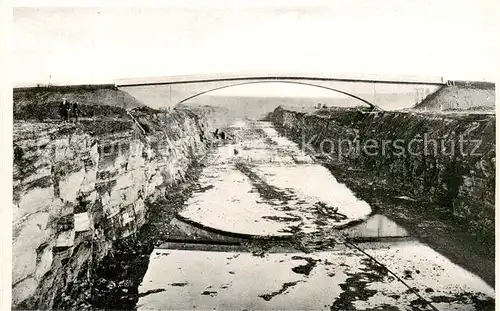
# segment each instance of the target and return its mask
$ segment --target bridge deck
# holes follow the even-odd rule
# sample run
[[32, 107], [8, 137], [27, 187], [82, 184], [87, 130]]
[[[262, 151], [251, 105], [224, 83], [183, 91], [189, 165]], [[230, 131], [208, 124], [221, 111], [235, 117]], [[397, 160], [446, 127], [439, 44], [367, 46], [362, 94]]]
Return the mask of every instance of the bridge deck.
[[130, 86], [153, 85], [169, 84], [192, 83], [202, 83], [218, 81], [260, 80], [300, 80], [323, 81], [360, 82], [369, 83], [402, 84], [416, 84], [439, 85], [446, 84], [446, 80], [442, 77], [405, 76], [397, 75], [352, 74], [325, 74], [321, 73], [317, 74], [291, 73], [243, 73], [219, 73], [192, 75], [132, 78], [115, 80], [115, 86]]

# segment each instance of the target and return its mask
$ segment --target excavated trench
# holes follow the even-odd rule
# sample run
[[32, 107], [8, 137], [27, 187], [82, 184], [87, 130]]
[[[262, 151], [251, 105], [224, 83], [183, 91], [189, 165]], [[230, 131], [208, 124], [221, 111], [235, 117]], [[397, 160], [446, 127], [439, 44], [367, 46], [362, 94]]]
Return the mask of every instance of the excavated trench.
[[[114, 255], [106, 258], [93, 274], [99, 278], [92, 289], [92, 309], [136, 309], [140, 300], [148, 296], [169, 292], [169, 288], [185, 288], [193, 281], [188, 279], [169, 283], [167, 288], [158, 288], [150, 290], [141, 290], [147, 272], [151, 267], [151, 262], [154, 258], [170, 256], [170, 252], [183, 251], [194, 251], [191, 256], [203, 256], [208, 253], [221, 253], [234, 258], [246, 253], [257, 258], [264, 258], [273, 254], [304, 254], [291, 256], [291, 260], [303, 260], [304, 264], [297, 263], [291, 270], [294, 274], [308, 276], [323, 259], [315, 259], [314, 254], [346, 248], [353, 250], [347, 243], [355, 243], [356, 246], [363, 247], [363, 243], [381, 243], [383, 249], [394, 243], [402, 243], [416, 241], [406, 230], [382, 214], [373, 214], [367, 220], [355, 223], [341, 230], [344, 240], [318, 244], [314, 239], [308, 240], [304, 235], [266, 238], [226, 232], [214, 229], [186, 219], [171, 211], [180, 211], [190, 194], [199, 188], [194, 177], [185, 185], [170, 190], [171, 196], [154, 208], [149, 222], [135, 235], [117, 243]], [[370, 288], [370, 282], [379, 282], [392, 278], [388, 268], [364, 257], [363, 262], [367, 267], [364, 273], [351, 273], [344, 283], [339, 283], [343, 291], [330, 307], [332, 311], [356, 308], [352, 301], [367, 301], [378, 293]], [[447, 302], [468, 304], [472, 301], [477, 310], [494, 310], [494, 299], [486, 298], [481, 293], [468, 292], [464, 294], [450, 295], [433, 295], [430, 302], [440, 302], [440, 299]], [[297, 280], [283, 283], [282, 289], [258, 295], [264, 301], [270, 301], [281, 295], [286, 295], [287, 290], [306, 280]], [[420, 310], [430, 310], [425, 300], [415, 296], [408, 304]], [[230, 286], [228, 283], [215, 290], [205, 290], [198, 294], [202, 296], [216, 297], [218, 292]], [[414, 271], [405, 270], [401, 277], [409, 279]], [[382, 308], [400, 310], [394, 306], [383, 304]], [[432, 294], [435, 289], [426, 286], [425, 291]], [[411, 290], [407, 288], [405, 295], [411, 294]], [[334, 276], [336, 272], [329, 272], [330, 277]], [[323, 264], [330, 264], [327, 258]], [[195, 306], [205, 308], [204, 304]]]
[[[91, 305], [95, 309], [119, 309], [185, 307], [182, 302], [174, 298], [179, 292], [199, 285], [197, 279], [175, 271], [197, 269], [211, 269], [205, 273], [225, 273], [224, 269], [205, 264], [202, 257], [216, 257], [220, 254], [228, 259], [227, 266], [238, 257], [252, 256], [256, 266], [262, 265], [261, 261], [272, 260], [273, 256], [280, 256], [279, 263], [286, 262], [285, 256], [295, 263], [290, 270], [293, 274], [303, 278], [286, 281], [278, 288], [272, 291], [264, 284], [257, 286], [261, 293], [254, 297], [264, 303], [272, 303], [297, 288], [306, 286], [311, 278], [324, 268], [328, 277], [333, 279], [344, 273], [346, 278], [338, 281], [341, 291], [325, 306], [332, 310], [357, 309], [362, 301], [375, 310], [380, 308], [399, 310], [395, 305], [409, 305], [417, 309], [432, 310], [433, 304], [446, 306], [467, 305], [486, 310], [494, 309], [494, 300], [482, 293], [479, 286], [474, 290], [462, 292], [454, 290], [448, 292], [437, 285], [431, 285], [435, 278], [422, 264], [432, 266], [425, 258], [415, 262], [413, 267], [398, 271], [397, 260], [391, 262], [384, 250], [391, 248], [414, 248], [414, 252], [421, 252], [423, 257], [438, 255], [424, 246], [407, 230], [383, 214], [377, 206], [373, 205], [369, 216], [334, 228], [324, 226], [333, 220], [327, 216], [316, 214], [315, 224], [322, 230], [304, 230], [300, 227], [289, 226], [292, 230], [280, 231], [276, 234], [260, 235], [243, 231], [222, 229], [209, 222], [205, 224], [188, 211], [190, 204], [200, 204], [193, 197], [202, 199], [207, 192], [214, 191], [221, 180], [221, 175], [211, 175], [214, 171], [208, 170], [215, 185], [207, 186], [203, 171], [218, 158], [218, 150], [226, 148], [225, 144], [212, 151], [212, 157], [206, 157], [206, 162], [190, 167], [187, 179], [180, 185], [168, 189], [166, 198], [156, 202], [150, 209], [149, 221], [135, 234], [116, 243], [114, 250], [93, 272], [97, 279], [92, 289]], [[234, 166], [235, 170], [246, 176], [260, 198], [259, 202], [277, 207], [292, 204], [296, 198], [290, 188], [278, 188], [256, 173], [255, 167], [237, 160]], [[203, 298], [186, 297], [185, 299], [193, 304], [192, 308], [207, 308], [207, 299], [222, 299], [222, 305], [232, 308], [223, 292], [235, 287], [234, 281], [222, 283], [217, 289], [213, 284], [214, 278], [204, 290], [200, 289], [198, 295]], [[379, 291], [372, 288], [376, 284], [384, 284], [389, 282], [395, 294], [389, 295], [399, 303], [380, 303], [372, 301]], [[336, 269], [328, 270], [331, 265], [332, 255], [360, 258], [361, 271], [351, 271], [356, 265], [345, 259]], [[285, 217], [260, 215], [264, 220], [285, 223], [297, 221], [298, 215], [289, 214]], [[417, 279], [419, 274], [425, 279], [418, 287], [404, 287], [394, 277], [401, 281]], [[158, 270], [159, 262], [168, 260], [173, 256], [181, 256], [184, 260], [172, 262], [172, 266], [162, 264], [162, 271]], [[173, 275], [169, 282], [163, 280], [165, 273]], [[401, 206], [414, 202], [403, 197]], [[190, 263], [182, 254], [198, 260]], [[229, 270], [229, 275], [236, 276], [242, 273]], [[456, 269], [437, 266], [444, 271]], [[289, 304], [278, 304], [282, 307], [289, 308]], [[363, 248], [368, 248], [368, 254], [364, 254]], [[420, 295], [418, 291], [425, 291], [425, 296]], [[374, 258], [383, 258], [382, 263]], [[249, 291], [256, 285], [249, 285]], [[191, 265], [201, 265], [196, 269]], [[471, 281], [476, 277], [470, 274]]]
[[[151, 256], [168, 256], [167, 250], [184, 250], [204, 252], [249, 253], [253, 256], [262, 257], [266, 254], [277, 253], [291, 253], [304, 252], [304, 254], [330, 250], [336, 247], [336, 242], [320, 243], [303, 235], [261, 237], [248, 234], [241, 234], [214, 229], [180, 216], [177, 212], [182, 210], [187, 199], [192, 193], [201, 190], [197, 181], [201, 167], [193, 167], [190, 176], [194, 176], [181, 186], [169, 189], [169, 195], [166, 199], [155, 204], [149, 217], [149, 222], [141, 228], [137, 234], [116, 243], [114, 254], [109, 256], [92, 272], [97, 279], [93, 286], [91, 300], [92, 308], [101, 309], [135, 309], [140, 298], [163, 291], [165, 289], [142, 292], [138, 292], [149, 265]], [[358, 243], [369, 242], [400, 241], [409, 241], [413, 239], [406, 230], [385, 216], [378, 214], [374, 214], [365, 221], [357, 222], [348, 227], [341, 230], [346, 240]], [[308, 275], [315, 266], [315, 261], [309, 258], [300, 256], [295, 259], [307, 258], [308, 264], [294, 268], [295, 273]], [[261, 296], [266, 301], [285, 292], [288, 287], [295, 284], [285, 284], [281, 292]], [[180, 282], [169, 284], [175, 287], [182, 287], [188, 284]]]
[[[210, 149], [213, 128], [221, 128], [220, 116], [213, 112], [181, 110], [170, 113], [137, 110], [132, 122], [127, 114], [114, 119], [84, 120], [78, 125], [22, 122], [15, 125], [14, 196], [17, 207], [14, 228], [14, 308], [83, 309], [205, 309], [221, 307], [229, 309], [276, 309], [387, 310], [409, 306], [418, 309], [437, 307], [444, 310], [463, 307], [481, 310], [494, 310], [494, 268], [491, 264], [491, 212], [494, 175], [494, 137], [481, 147], [484, 157], [471, 159], [443, 158], [433, 161], [405, 157], [401, 159], [349, 157], [338, 161], [327, 161], [298, 150], [300, 134], [314, 134], [313, 148], [317, 148], [322, 138], [380, 135], [394, 135], [402, 123], [409, 127], [405, 133], [415, 134], [424, 122], [435, 135], [462, 131], [473, 138], [493, 133], [495, 118], [478, 116], [463, 120], [452, 120], [398, 113], [375, 115], [349, 111], [336, 111], [331, 115], [306, 115], [278, 108], [271, 116], [272, 123], [247, 120], [225, 130], [231, 139], [217, 139], [217, 148]], [[460, 221], [471, 220], [469, 230], [478, 234], [456, 230], [458, 224], [434, 217], [436, 205]], [[428, 183], [424, 172], [431, 172], [435, 178]], [[398, 183], [409, 188], [396, 190]]]

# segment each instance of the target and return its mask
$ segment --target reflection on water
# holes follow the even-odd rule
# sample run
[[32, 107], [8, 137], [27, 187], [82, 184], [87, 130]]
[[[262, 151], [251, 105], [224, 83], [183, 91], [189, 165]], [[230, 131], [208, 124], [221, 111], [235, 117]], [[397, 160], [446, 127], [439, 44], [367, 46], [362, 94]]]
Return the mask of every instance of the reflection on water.
[[390, 238], [405, 237], [409, 237], [409, 234], [406, 229], [405, 229], [387, 217], [379, 214], [375, 214], [362, 223], [351, 228], [345, 230], [346, 236], [353, 238]]

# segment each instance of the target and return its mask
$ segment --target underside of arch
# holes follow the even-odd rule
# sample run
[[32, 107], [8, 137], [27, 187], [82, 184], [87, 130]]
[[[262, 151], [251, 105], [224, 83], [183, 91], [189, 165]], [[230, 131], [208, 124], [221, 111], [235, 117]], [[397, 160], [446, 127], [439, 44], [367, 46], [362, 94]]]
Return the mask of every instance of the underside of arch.
[[232, 87], [243, 85], [255, 84], [268, 83], [283, 83], [303, 85], [315, 87], [325, 89], [343, 94], [350, 97], [354, 98], [362, 102], [375, 109], [382, 110], [381, 108], [370, 102], [362, 98], [352, 94], [345, 92], [341, 90], [320, 85], [310, 83], [294, 81], [278, 80], [270, 80], [268, 81], [265, 80], [261, 81], [248, 81], [239, 83], [235, 83], [230, 85], [226, 85], [214, 88], [204, 91], [198, 93], [194, 95], [187, 97], [176, 104], [181, 104], [189, 100], [207, 93], [227, 88]]

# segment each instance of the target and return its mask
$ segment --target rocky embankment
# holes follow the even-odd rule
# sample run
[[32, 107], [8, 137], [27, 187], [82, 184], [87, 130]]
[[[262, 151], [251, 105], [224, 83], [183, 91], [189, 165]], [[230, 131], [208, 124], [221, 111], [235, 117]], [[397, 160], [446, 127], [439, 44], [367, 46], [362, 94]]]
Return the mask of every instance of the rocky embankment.
[[367, 183], [380, 180], [389, 193], [394, 190], [415, 201], [428, 202], [435, 211], [455, 221], [487, 247], [494, 247], [495, 185], [495, 115], [472, 115], [464, 116], [438, 115], [398, 112], [374, 112], [344, 109], [321, 111], [311, 114], [287, 110], [280, 107], [270, 114], [270, 119], [282, 133], [291, 138], [322, 160], [337, 163], [346, 170], [363, 171], [367, 178]]
[[70, 85], [68, 86], [32, 87], [20, 88], [13, 89], [13, 116], [15, 120], [26, 120], [43, 121], [49, 119], [59, 119], [59, 105], [62, 98], [66, 98], [70, 102], [78, 102], [80, 107], [80, 117], [101, 117], [105, 116], [118, 118], [126, 115], [126, 111], [138, 107], [147, 107], [142, 103], [127, 93], [118, 89], [113, 85]]
[[167, 189], [183, 183], [193, 163], [205, 155], [214, 129], [225, 123], [211, 108], [200, 108], [195, 111], [177, 110], [170, 112], [160, 112], [142, 108], [133, 110], [130, 116], [122, 118], [83, 120], [79, 123], [58, 123], [15, 121], [13, 139], [14, 146], [13, 207], [13, 309], [43, 309], [92, 308], [91, 290], [97, 278], [93, 274], [106, 258], [113, 257], [116, 250], [116, 245], [137, 233], [148, 220], [151, 206], [167, 194]]
[[416, 105], [413, 109], [422, 111], [437, 112], [472, 112], [476, 111], [483, 112], [489, 112], [491, 113], [495, 111], [495, 83], [479, 82], [475, 82], [469, 85], [468, 85], [464, 82], [454, 85], [444, 86], [432, 94]]

